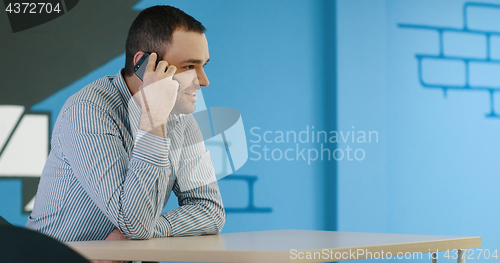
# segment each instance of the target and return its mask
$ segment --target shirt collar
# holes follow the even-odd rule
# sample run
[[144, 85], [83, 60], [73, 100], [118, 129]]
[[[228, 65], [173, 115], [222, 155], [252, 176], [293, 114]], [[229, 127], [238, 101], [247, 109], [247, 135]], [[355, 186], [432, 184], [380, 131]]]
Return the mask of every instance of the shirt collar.
[[139, 121], [140, 120], [141, 110], [139, 106], [135, 101], [132, 96], [130, 92], [122, 75], [122, 69], [113, 77], [112, 82], [113, 86], [115, 86], [119, 92], [123, 100], [125, 106], [128, 112], [129, 118], [131, 124], [135, 131], [138, 127]]

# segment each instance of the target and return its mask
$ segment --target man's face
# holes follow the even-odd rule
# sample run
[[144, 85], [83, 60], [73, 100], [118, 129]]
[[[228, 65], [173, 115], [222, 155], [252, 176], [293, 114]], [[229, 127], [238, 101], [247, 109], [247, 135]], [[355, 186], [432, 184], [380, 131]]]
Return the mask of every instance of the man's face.
[[177, 69], [175, 76], [182, 84], [177, 96], [176, 102], [171, 112], [174, 114], [185, 114], [192, 113], [195, 108], [194, 104], [197, 99], [196, 94], [200, 89], [200, 86], [208, 86], [209, 82], [204, 70], [205, 65], [209, 59], [208, 44], [205, 35], [195, 32], [189, 32], [180, 30], [176, 30], [172, 35], [172, 40], [163, 59], [171, 65], [175, 65]]

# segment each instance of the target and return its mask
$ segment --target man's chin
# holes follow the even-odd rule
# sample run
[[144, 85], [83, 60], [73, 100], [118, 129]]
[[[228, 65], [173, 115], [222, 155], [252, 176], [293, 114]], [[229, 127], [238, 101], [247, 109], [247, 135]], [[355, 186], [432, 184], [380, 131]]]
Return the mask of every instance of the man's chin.
[[195, 111], [195, 107], [194, 103], [191, 107], [187, 106], [179, 107], [178, 108], [174, 107], [171, 112], [171, 114], [190, 114], [194, 112]]

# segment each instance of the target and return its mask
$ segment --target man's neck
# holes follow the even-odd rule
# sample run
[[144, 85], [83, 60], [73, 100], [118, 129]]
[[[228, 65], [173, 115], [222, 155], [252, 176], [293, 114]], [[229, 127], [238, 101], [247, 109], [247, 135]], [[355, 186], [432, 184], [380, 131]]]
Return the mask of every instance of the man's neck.
[[128, 76], [124, 75], [122, 70], [122, 77], [123, 77], [128, 89], [130, 92], [132, 96], [139, 91], [139, 88], [142, 83], [142, 82], [138, 77], [134, 75]]

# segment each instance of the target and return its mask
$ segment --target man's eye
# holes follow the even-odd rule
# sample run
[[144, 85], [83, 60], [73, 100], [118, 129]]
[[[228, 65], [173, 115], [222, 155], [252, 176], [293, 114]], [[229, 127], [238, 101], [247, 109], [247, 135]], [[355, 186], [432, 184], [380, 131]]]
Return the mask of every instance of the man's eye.
[[191, 70], [189, 69], [194, 69], [194, 65], [187, 65], [189, 66], [185, 66], [184, 68], [188, 69]]

